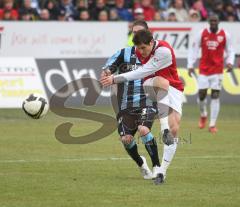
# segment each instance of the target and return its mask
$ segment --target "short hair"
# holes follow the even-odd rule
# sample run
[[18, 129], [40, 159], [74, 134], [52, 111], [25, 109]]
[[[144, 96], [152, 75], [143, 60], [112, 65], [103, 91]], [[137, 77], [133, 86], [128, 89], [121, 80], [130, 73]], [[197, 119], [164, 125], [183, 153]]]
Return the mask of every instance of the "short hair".
[[132, 28], [135, 26], [140, 26], [144, 27], [144, 29], [148, 30], [148, 26], [146, 22], [147, 21], [141, 20], [137, 20], [133, 22]]
[[151, 44], [149, 43], [153, 40], [153, 36], [152, 33], [148, 30], [141, 30], [137, 32], [136, 32], [133, 38], [133, 41], [134, 45], [147, 44]]

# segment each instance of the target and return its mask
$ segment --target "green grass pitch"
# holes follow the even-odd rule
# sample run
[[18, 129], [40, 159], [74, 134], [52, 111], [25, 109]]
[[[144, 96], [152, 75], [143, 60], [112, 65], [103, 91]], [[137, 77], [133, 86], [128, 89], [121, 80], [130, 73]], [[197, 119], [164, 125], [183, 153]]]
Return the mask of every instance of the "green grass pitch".
[[[101, 124], [85, 120], [65, 119], [50, 113], [41, 120], [33, 120], [29, 118], [20, 110], [0, 109], [0, 207], [130, 207], [134, 206], [139, 207], [199, 207], [224, 207], [240, 206], [240, 137], [239, 133], [240, 125], [240, 105], [228, 105], [222, 106], [218, 123], [219, 132], [215, 135], [210, 134], [207, 129], [201, 130], [197, 129], [198, 107], [185, 105], [183, 113], [180, 135], [181, 140], [174, 160], [168, 171], [167, 180], [163, 185], [155, 186], [152, 181], [143, 180], [134, 162], [128, 158], [118, 138], [117, 131], [105, 138], [87, 145], [68, 145], [58, 142], [54, 136], [54, 131], [57, 126], [65, 121], [71, 121], [75, 124], [72, 130], [72, 135], [86, 134], [100, 127]], [[150, 166], [150, 160], [143, 145], [139, 143], [139, 153], [145, 155]], [[93, 108], [98, 111], [111, 114], [110, 108]], [[158, 121], [153, 126], [153, 133], [157, 136], [159, 130]], [[162, 155], [162, 144], [159, 143], [159, 154]]]

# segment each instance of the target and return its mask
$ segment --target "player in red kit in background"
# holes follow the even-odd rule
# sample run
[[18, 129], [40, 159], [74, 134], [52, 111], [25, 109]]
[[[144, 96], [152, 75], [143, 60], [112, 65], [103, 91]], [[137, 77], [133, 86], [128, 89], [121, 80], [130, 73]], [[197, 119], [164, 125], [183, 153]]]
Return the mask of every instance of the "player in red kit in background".
[[230, 35], [223, 29], [219, 29], [219, 19], [217, 15], [213, 15], [209, 17], [209, 23], [210, 27], [204, 29], [198, 35], [189, 51], [188, 60], [188, 73], [190, 77], [194, 72], [194, 64], [198, 58], [198, 54], [200, 47], [202, 52], [200, 59], [199, 67], [198, 86], [198, 96], [199, 100], [200, 112], [199, 128], [201, 129], [206, 126], [207, 118], [207, 102], [206, 97], [208, 88], [212, 89], [211, 90], [210, 117], [209, 132], [213, 133], [217, 133], [216, 122], [220, 109], [220, 101], [219, 97], [222, 85], [224, 62], [224, 51], [227, 55], [226, 62], [227, 72], [233, 71], [232, 70], [234, 62], [234, 53]]

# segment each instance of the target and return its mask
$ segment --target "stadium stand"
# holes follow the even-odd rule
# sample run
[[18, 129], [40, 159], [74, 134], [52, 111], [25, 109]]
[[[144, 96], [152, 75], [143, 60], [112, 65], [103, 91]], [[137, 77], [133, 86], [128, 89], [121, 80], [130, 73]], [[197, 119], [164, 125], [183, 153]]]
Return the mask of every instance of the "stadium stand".
[[147, 21], [171, 21], [180, 22], [195, 21], [193, 22], [202, 21], [206, 21], [206, 20], [210, 14], [214, 13], [218, 15], [221, 21], [227, 21], [232, 22], [240, 20], [240, 0], [185, 0], [187, 1], [179, 0], [87, 0], [11, 0], [0, 0], [0, 20], [11, 21], [15, 21], [19, 20], [26, 21], [49, 21], [53, 20], [66, 21], [131, 21], [138, 19], [143, 19]]

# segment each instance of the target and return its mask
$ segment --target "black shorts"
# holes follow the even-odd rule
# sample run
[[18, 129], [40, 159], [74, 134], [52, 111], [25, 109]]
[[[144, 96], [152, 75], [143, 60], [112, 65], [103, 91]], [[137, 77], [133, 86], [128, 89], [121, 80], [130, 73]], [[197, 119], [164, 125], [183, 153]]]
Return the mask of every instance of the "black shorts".
[[156, 109], [152, 107], [147, 107], [145, 108], [137, 108], [127, 109], [119, 112], [119, 113], [117, 117], [118, 123], [118, 132], [120, 136], [129, 135], [130, 135], [134, 136], [137, 130], [138, 130], [138, 126], [141, 125], [148, 127], [150, 130], [152, 126], [156, 115], [157, 115], [157, 109]]

